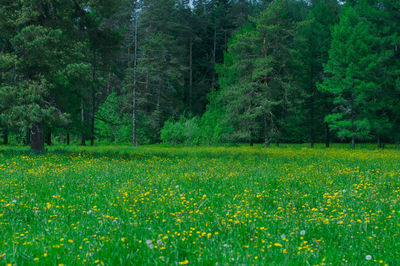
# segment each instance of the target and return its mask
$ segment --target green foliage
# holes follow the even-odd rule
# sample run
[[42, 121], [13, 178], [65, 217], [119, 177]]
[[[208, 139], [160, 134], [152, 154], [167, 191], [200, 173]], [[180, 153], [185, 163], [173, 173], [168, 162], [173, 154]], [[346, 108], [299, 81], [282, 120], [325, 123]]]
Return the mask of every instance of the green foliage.
[[195, 145], [199, 144], [200, 138], [199, 117], [186, 118], [183, 114], [179, 120], [175, 122], [170, 120], [165, 122], [164, 126], [161, 131], [161, 135], [160, 137], [162, 141], [166, 143], [177, 144]]
[[353, 8], [349, 7], [344, 7], [340, 19], [340, 23], [334, 27], [332, 35], [333, 37], [332, 44], [329, 54], [329, 60], [325, 67], [325, 72], [329, 75], [320, 86], [320, 90], [334, 94], [335, 110], [333, 114], [327, 116], [326, 121], [330, 124], [331, 128], [338, 131], [339, 137], [349, 137], [353, 139], [366, 139], [369, 135], [371, 126], [367, 115], [371, 107], [368, 101], [369, 96], [380, 86], [376, 82], [375, 73], [377, 66], [378, 55], [372, 48], [375, 40], [370, 31], [370, 26], [368, 22], [361, 19]]
[[96, 131], [98, 135], [101, 139], [106, 139], [112, 142], [120, 141], [122, 136], [121, 132], [121, 128], [125, 121], [123, 121], [121, 117], [121, 113], [118, 107], [118, 100], [115, 93], [111, 93], [103, 104], [99, 106], [96, 116], [97, 121], [96, 126]]

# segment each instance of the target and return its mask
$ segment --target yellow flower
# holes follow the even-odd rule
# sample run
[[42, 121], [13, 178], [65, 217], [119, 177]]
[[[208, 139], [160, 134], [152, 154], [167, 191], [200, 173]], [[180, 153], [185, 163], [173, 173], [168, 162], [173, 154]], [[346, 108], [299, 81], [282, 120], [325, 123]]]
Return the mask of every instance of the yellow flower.
[[39, 261], [39, 258], [35, 257], [37, 258], [34, 258], [35, 263], [36, 262]]
[[122, 240], [120, 241], [125, 242], [126, 240], [126, 238], [124, 237], [120, 239]]
[[186, 260], [178, 263], [180, 264], [178, 265], [185, 265], [189, 263], [189, 262], [190, 261]]
[[278, 243], [274, 243], [274, 246], [278, 247], [282, 247], [282, 244]]

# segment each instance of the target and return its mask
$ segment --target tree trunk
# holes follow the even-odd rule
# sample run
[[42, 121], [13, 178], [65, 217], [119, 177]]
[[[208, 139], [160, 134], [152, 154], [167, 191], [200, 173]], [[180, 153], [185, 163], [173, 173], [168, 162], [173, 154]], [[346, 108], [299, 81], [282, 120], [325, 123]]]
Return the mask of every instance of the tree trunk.
[[381, 139], [379, 134], [377, 137], [377, 146], [379, 149], [382, 148]]
[[267, 117], [265, 113], [264, 115], [264, 134], [265, 140], [264, 145], [265, 143], [265, 148], [268, 148], [270, 144], [268, 134], [268, 128]]
[[309, 124], [310, 128], [310, 145], [312, 149], [314, 146], [315, 141], [314, 128], [314, 104], [312, 99], [311, 101], [310, 120], [311, 123]]
[[31, 148], [32, 151], [35, 152], [39, 153], [44, 151], [44, 123], [42, 122], [38, 123], [34, 123], [32, 124], [31, 135], [32, 135]]
[[279, 147], [280, 143], [279, 139], [277, 139], [276, 142], [276, 146]]
[[94, 146], [94, 136], [95, 118], [95, 93], [95, 80], [96, 62], [96, 53], [97, 52], [93, 51], [93, 59], [92, 78], [92, 83], [93, 81], [92, 88], [91, 98], [92, 102], [91, 119], [90, 141], [90, 145], [93, 146]]
[[326, 148], [329, 148], [330, 146], [330, 132], [328, 123], [325, 123], [325, 144]]
[[48, 145], [52, 145], [51, 135], [51, 131], [49, 128], [48, 131], [46, 133], [46, 144]]
[[250, 147], [253, 147], [254, 143], [253, 144], [253, 140], [254, 139], [250, 138]]
[[70, 145], [70, 134], [71, 133], [67, 132], [67, 138], [66, 136], [67, 141], [67, 145]]
[[92, 97], [92, 104], [91, 121], [91, 132], [90, 145], [93, 146], [94, 146], [94, 128], [95, 118], [94, 120], [95, 116], [95, 99], [94, 92], [93, 90]]
[[84, 146], [86, 145], [85, 132], [85, 120], [84, 109], [84, 105], [83, 96], [81, 99], [81, 145]]
[[216, 37], [217, 32], [216, 25], [214, 25], [214, 32], [213, 43], [212, 60], [213, 67], [212, 82], [212, 88], [216, 87], [215, 86], [215, 81], [216, 77], [215, 73], [216, 57], [217, 39], [216, 40], [217, 36]]
[[352, 135], [351, 141], [352, 145], [353, 150], [355, 147], [355, 137], [356, 136]]
[[137, 76], [136, 78], [137, 64], [137, 47], [138, 49], [137, 40], [138, 42], [137, 35], [138, 29], [137, 24], [138, 26], [138, 20], [136, 16], [135, 27], [135, 41], [134, 60], [134, 73], [133, 92], [133, 97], [132, 102], [133, 106], [132, 115], [132, 145], [135, 146], [137, 145], [136, 134], [136, 121], [137, 105], [136, 92], [137, 94], [136, 82]]
[[26, 136], [24, 140], [24, 144], [26, 145], [30, 145], [31, 143], [31, 129], [27, 129], [26, 134]]
[[191, 35], [190, 42], [190, 47], [189, 70], [189, 105], [191, 109], [192, 107], [193, 89], [193, 38]]
[[3, 135], [3, 144], [6, 145], [8, 144], [8, 130], [6, 130], [8, 129], [4, 130]]

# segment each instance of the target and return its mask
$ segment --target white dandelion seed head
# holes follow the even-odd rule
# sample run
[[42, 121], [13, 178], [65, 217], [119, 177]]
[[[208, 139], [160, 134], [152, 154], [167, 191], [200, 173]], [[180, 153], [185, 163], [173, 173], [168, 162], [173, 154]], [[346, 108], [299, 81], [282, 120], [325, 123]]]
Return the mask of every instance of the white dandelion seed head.
[[152, 240], [147, 240], [144, 242], [148, 245], [152, 244]]
[[365, 259], [367, 260], [371, 260], [372, 258], [372, 256], [370, 255], [366, 255]]
[[15, 204], [17, 201], [18, 200], [12, 200], [11, 203]]
[[345, 193], [348, 191], [345, 189], [344, 188], [342, 192]]
[[90, 210], [86, 212], [88, 213], [87, 214], [89, 215], [94, 211]]
[[283, 234], [281, 236], [282, 239], [286, 238], [286, 236], [287, 235]]
[[320, 211], [324, 211], [324, 208], [320, 208]]
[[301, 234], [302, 236], [306, 234], [306, 231], [305, 230], [301, 230], [300, 232], [300, 236]]

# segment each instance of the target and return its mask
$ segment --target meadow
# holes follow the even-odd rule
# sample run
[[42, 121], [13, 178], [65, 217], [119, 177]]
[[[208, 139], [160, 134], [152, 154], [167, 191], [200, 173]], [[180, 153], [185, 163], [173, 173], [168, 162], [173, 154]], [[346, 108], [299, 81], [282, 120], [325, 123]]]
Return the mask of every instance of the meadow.
[[75, 265], [88, 264], [111, 265], [136, 265], [257, 264], [326, 265], [348, 264], [367, 265], [371, 264], [394, 265], [400, 262], [400, 150], [394, 146], [379, 150], [366, 146], [353, 150], [337, 145], [328, 149], [318, 147], [311, 149], [301, 145], [285, 145], [266, 149], [261, 147], [171, 147], [153, 146], [133, 148], [128, 146], [86, 147], [51, 147], [47, 153], [39, 155], [30, 154], [27, 148], [11, 147], [0, 147], [0, 264], [33, 265]]

